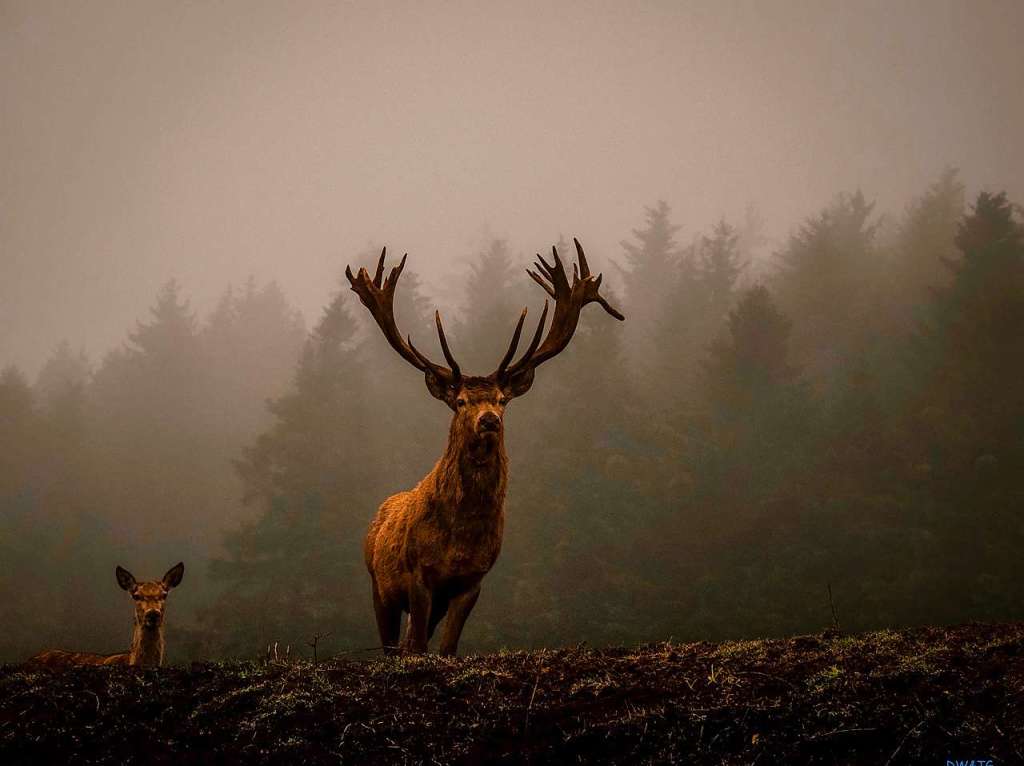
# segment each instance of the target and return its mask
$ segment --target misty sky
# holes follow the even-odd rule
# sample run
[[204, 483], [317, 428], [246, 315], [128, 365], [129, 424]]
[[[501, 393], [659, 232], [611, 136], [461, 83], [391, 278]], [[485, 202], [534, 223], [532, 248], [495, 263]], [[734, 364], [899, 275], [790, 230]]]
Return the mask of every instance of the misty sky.
[[642, 221], [642, 206], [663, 197], [673, 208], [684, 241], [723, 215], [737, 220], [753, 202], [775, 240], [842, 190], [860, 188], [894, 214], [948, 165], [960, 166], [969, 191], [1005, 189], [1024, 202], [1024, 2], [479, 3], [19, 2], [0, 2], [0, 364], [16, 363], [32, 374], [61, 338], [84, 347], [96, 363], [143, 316], [163, 281], [175, 276], [203, 314], [228, 282], [277, 279], [310, 321], [315, 321], [354, 253], [374, 241], [404, 252], [435, 295], [446, 301], [467, 257], [487, 235], [507, 236], [514, 251], [536, 251], [563, 234], [577, 235], [595, 256], [618, 256], [618, 242]]

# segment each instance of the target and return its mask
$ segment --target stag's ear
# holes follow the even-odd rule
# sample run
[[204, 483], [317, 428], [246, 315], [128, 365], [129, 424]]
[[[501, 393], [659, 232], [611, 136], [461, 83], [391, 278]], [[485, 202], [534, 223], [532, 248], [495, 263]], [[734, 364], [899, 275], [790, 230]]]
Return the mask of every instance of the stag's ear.
[[425, 373], [425, 379], [428, 390], [433, 397], [443, 402], [453, 410], [457, 409], [455, 403], [458, 392], [428, 369]]
[[506, 388], [510, 396], [514, 398], [521, 396], [528, 392], [532, 386], [534, 381], [534, 368], [529, 366], [518, 372], [512, 374], [509, 378]]
[[184, 569], [184, 564], [180, 562], [166, 572], [163, 578], [163, 584], [168, 588], [173, 588], [180, 584], [183, 577]]
[[118, 584], [123, 589], [130, 592], [136, 585], [136, 581], [133, 575], [129, 571], [118, 565], [116, 568], [115, 573]]

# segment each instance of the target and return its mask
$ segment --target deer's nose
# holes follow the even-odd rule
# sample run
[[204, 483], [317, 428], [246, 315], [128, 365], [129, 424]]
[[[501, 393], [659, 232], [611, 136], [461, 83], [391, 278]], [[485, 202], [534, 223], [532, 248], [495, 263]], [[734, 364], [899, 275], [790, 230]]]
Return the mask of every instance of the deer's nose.
[[159, 611], [155, 610], [148, 610], [145, 615], [145, 621], [147, 625], [155, 625], [159, 624], [160, 618], [161, 616]]
[[481, 432], [495, 432], [499, 430], [501, 425], [500, 418], [494, 413], [489, 411], [482, 414], [478, 421], [478, 430]]

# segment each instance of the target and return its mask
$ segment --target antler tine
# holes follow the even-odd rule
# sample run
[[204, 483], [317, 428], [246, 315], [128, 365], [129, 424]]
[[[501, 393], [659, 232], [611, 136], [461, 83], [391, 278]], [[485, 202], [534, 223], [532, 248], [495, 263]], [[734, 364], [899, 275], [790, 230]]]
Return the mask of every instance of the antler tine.
[[550, 279], [554, 271], [554, 266], [548, 264], [538, 252], [536, 255], [537, 259], [534, 264], [536, 267], [539, 273]]
[[450, 350], [445, 336], [439, 311], [435, 310], [435, 319], [441, 347], [445, 358], [448, 363], [455, 378], [457, 379], [461, 378], [461, 371]]
[[574, 236], [573, 240], [577, 253], [579, 264], [581, 277], [584, 279], [588, 278], [591, 274], [590, 269], [585, 254], [581, 245], [578, 240]]
[[556, 292], [563, 286], [567, 288], [569, 285], [564, 266], [557, 251], [557, 247], [552, 245], [552, 253], [555, 263], [555, 267], [552, 271], [552, 280], [555, 286]]
[[544, 329], [548, 312], [549, 303], [545, 299], [544, 307], [534, 335], [529, 346], [517, 366], [522, 364], [531, 358], [539, 345]]
[[544, 280], [540, 275], [528, 269], [527, 272], [531, 278], [539, 284], [551, 298], [555, 299], [556, 295], [553, 287], [546, 282]]
[[386, 253], [383, 248], [372, 279], [366, 268], [361, 266], [354, 276], [351, 267], [347, 266], [345, 272], [353, 290], [367, 309], [388, 342], [397, 353], [410, 364], [422, 372], [432, 375], [449, 385], [459, 378], [460, 372], [451, 355], [438, 320], [443, 350], [446, 358], [452, 366], [451, 370], [433, 362], [412, 345], [411, 339], [403, 337], [396, 324], [394, 313], [394, 298], [396, 286], [407, 260], [407, 253], [397, 266], [392, 268], [386, 280], [383, 279]]
[[382, 249], [377, 266], [374, 278], [373, 279], [373, 283], [377, 288], [381, 288], [386, 254], [386, 246], [382, 248]]
[[529, 310], [525, 307], [522, 311], [515, 329], [508, 349], [498, 366], [497, 373], [500, 374], [504, 372], [511, 361], [514, 355], [519, 343], [524, 322]]
[[406, 252], [403, 256], [398, 266], [393, 267], [387, 279], [384, 284], [385, 288], [389, 287], [393, 288], [405, 267], [408, 254]]

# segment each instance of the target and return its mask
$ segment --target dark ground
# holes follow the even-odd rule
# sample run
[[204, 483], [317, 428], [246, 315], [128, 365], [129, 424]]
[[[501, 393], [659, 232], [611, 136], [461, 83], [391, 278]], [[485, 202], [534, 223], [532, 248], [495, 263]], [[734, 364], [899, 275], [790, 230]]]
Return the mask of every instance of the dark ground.
[[259, 664], [254, 663], [204, 664], [147, 671], [113, 668], [81, 668], [59, 673], [8, 666], [0, 668], [0, 764], [135, 763], [371, 764], [526, 763], [874, 764], [945, 764], [949, 761], [1024, 765], [1024, 624], [972, 625], [949, 628], [922, 628], [835, 638], [807, 636], [790, 639], [724, 643], [662, 644], [606, 650], [579, 648], [529, 652], [509, 652], [450, 660], [435, 657]]

